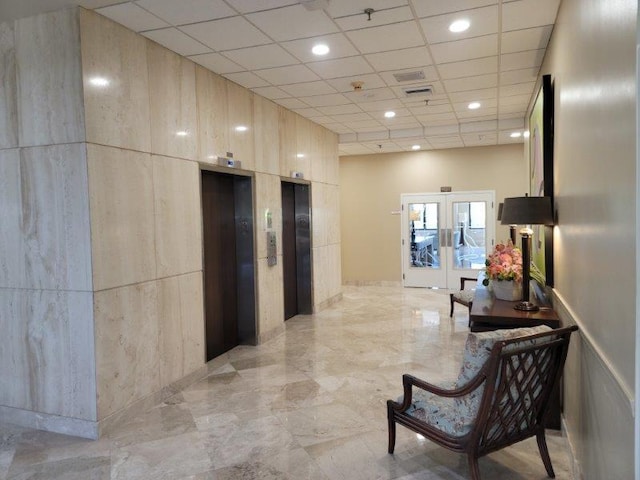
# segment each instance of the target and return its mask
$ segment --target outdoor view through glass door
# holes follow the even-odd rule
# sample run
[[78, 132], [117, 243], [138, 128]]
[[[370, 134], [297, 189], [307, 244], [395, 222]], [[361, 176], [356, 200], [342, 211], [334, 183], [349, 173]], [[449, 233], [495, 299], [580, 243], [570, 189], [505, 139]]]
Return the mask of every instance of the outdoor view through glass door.
[[494, 192], [458, 192], [434, 194], [401, 194], [402, 208], [402, 244], [403, 286], [417, 287], [459, 288], [460, 277], [476, 277], [479, 269], [483, 268], [488, 251], [493, 248], [495, 232]]

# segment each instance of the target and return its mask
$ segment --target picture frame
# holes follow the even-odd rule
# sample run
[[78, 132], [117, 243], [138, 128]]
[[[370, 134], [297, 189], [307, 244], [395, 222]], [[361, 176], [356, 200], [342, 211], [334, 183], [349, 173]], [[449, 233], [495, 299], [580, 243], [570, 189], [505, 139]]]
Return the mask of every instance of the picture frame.
[[[552, 208], [554, 204], [553, 149], [554, 125], [554, 98], [551, 74], [542, 75], [541, 83], [529, 115], [529, 160], [530, 196], [547, 196], [551, 198]], [[532, 261], [535, 265], [544, 275], [547, 286], [553, 287], [554, 283], [553, 238], [553, 226], [535, 225], [533, 237]]]

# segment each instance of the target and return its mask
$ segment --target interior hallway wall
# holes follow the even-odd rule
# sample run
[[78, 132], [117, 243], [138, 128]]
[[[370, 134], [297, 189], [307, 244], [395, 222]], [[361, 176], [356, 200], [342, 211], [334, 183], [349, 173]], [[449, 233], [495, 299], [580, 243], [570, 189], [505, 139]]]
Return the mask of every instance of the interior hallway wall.
[[[441, 186], [451, 186], [454, 191], [495, 190], [498, 204], [504, 197], [521, 196], [528, 192], [526, 163], [522, 143], [510, 145], [477, 147], [372, 155], [344, 156], [340, 158], [340, 169], [342, 249], [343, 253], [342, 262], [343, 282], [348, 283], [373, 284], [399, 284], [402, 280], [400, 215], [391, 214], [400, 210], [400, 194], [405, 193], [438, 193]], [[496, 241], [507, 240], [509, 236], [509, 228], [496, 224]]]

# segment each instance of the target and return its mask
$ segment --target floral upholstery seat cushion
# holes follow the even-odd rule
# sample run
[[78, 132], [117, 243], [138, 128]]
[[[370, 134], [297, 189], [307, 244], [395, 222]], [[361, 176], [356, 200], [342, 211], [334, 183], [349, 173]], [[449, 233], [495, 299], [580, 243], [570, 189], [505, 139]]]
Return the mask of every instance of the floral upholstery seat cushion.
[[[431, 425], [452, 436], [463, 436], [470, 431], [477, 414], [484, 389], [484, 384], [471, 393], [463, 397], [453, 399], [445, 397], [440, 397], [420, 389], [414, 389], [412, 404], [406, 413]], [[463, 360], [458, 379], [452, 384], [442, 388], [458, 388], [467, 384], [471, 379], [475, 377], [489, 358], [494, 344], [499, 341], [522, 337], [549, 331], [552, 329], [544, 325], [538, 327], [498, 330], [486, 332], [470, 333], [467, 338], [463, 355]], [[508, 346], [512, 349], [522, 346], [521, 342]]]
[[459, 300], [467, 304], [473, 301], [475, 290], [459, 290], [461, 291], [454, 292], [453, 295], [454, 298]]

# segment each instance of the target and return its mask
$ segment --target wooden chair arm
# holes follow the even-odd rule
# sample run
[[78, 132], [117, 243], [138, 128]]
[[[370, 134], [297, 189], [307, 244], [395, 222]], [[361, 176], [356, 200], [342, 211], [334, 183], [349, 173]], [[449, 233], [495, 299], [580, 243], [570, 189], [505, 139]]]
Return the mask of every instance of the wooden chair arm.
[[467, 277], [461, 277], [460, 280], [460, 290], [464, 290], [465, 288], [465, 283], [466, 281], [470, 281], [477, 282], [478, 279], [477, 278]]

